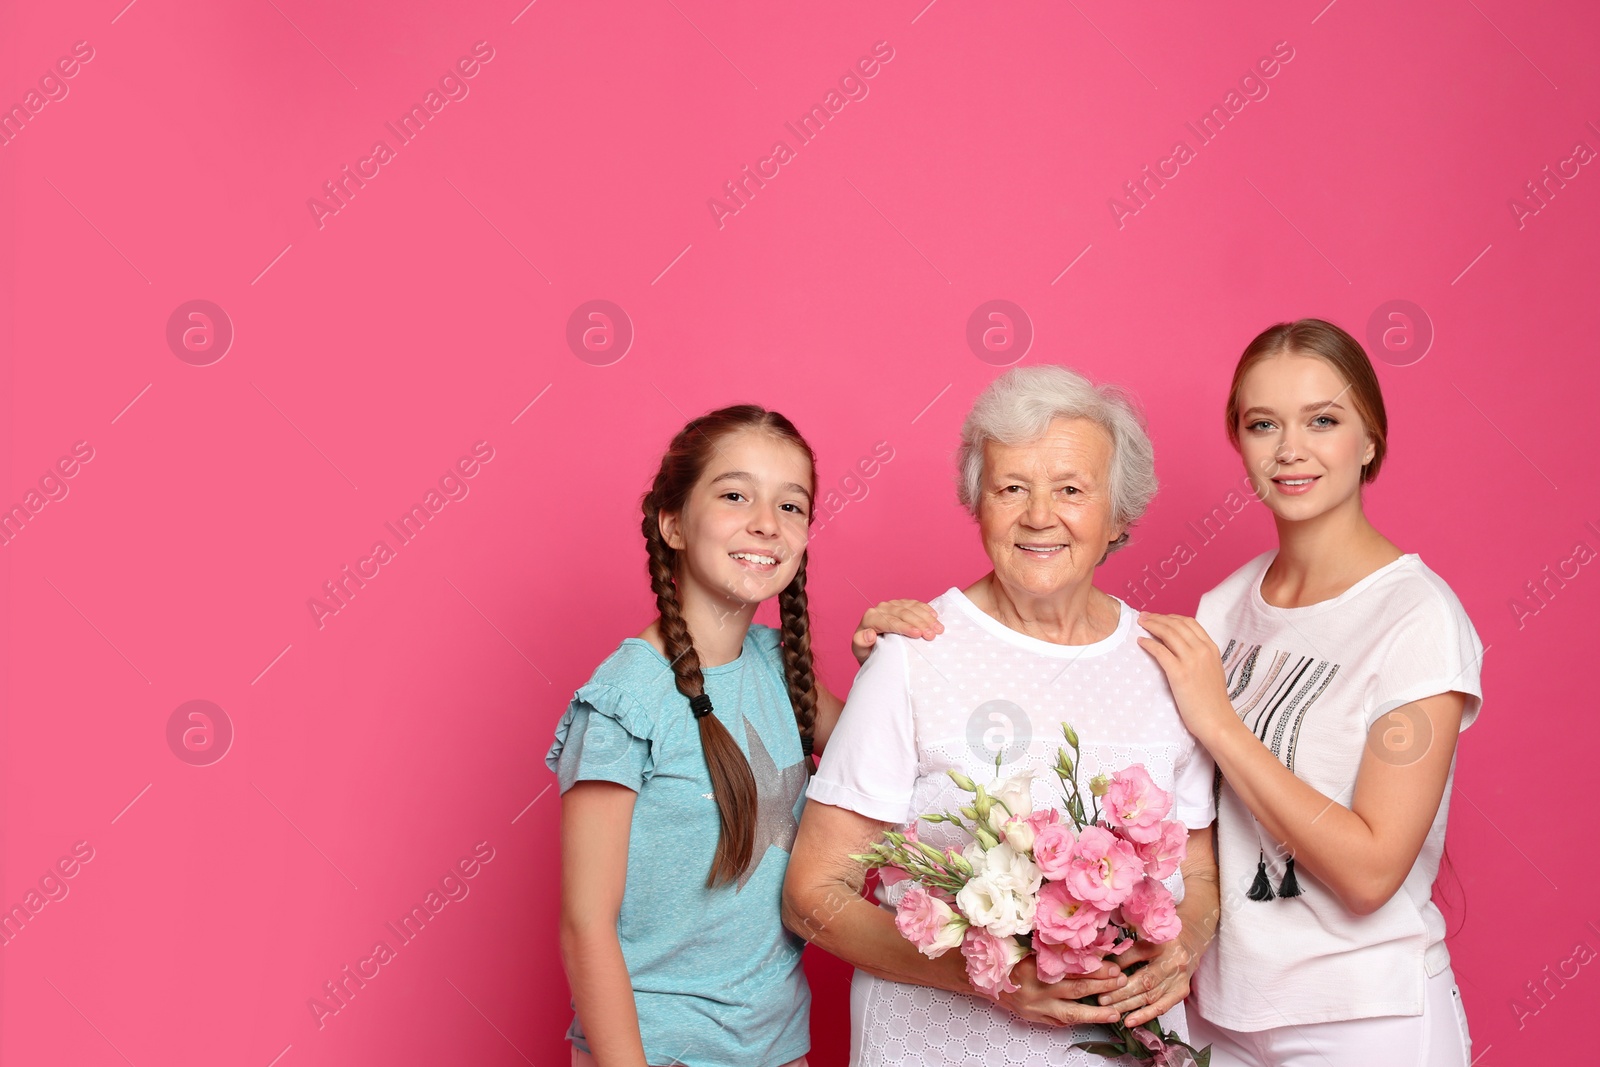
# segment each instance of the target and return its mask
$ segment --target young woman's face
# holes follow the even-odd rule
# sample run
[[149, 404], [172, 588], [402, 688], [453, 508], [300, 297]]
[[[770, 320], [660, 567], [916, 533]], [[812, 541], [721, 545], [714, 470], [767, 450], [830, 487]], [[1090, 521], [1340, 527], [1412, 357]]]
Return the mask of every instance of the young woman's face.
[[1109, 480], [1114, 445], [1108, 432], [1091, 420], [1057, 418], [1039, 440], [1015, 447], [991, 440], [984, 444], [984, 475], [977, 515], [985, 550], [994, 565], [996, 577], [1007, 589], [1039, 597], [1057, 595], [1092, 579], [1096, 566], [1124, 527], [1113, 522]]
[[722, 437], [680, 514], [662, 513], [661, 528], [668, 545], [679, 551], [679, 582], [691, 582], [737, 611], [741, 606], [757, 604], [781, 592], [795, 576], [808, 541], [813, 488], [810, 464], [799, 447], [763, 431], [742, 431]]
[[1287, 352], [1261, 360], [1241, 380], [1238, 397], [1240, 451], [1257, 496], [1281, 519], [1300, 521], [1322, 515], [1359, 495], [1362, 469], [1376, 451], [1364, 425], [1350, 400], [1348, 384], [1331, 364], [1320, 358]]

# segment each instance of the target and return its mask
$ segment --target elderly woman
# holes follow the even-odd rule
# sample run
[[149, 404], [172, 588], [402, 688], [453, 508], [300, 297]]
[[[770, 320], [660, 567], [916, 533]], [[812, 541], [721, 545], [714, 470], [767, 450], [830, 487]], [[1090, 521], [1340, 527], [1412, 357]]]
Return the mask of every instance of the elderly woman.
[[[1184, 727], [1162, 670], [1139, 644], [1135, 610], [1094, 586], [1095, 569], [1120, 547], [1154, 495], [1153, 450], [1136, 411], [1121, 393], [1056, 365], [1008, 371], [981, 395], [964, 423], [958, 459], [958, 497], [975, 518], [993, 569], [963, 589], [952, 588], [931, 602], [943, 627], [928, 640], [884, 634], [859, 672], [809, 793], [783, 890], [788, 928], [853, 964], [851, 1064], [1104, 1064], [1072, 1043], [1105, 1037], [1094, 1025], [1119, 1018], [1134, 1026], [1155, 1018], [1187, 1035], [1181, 1000], [1215, 925], [1217, 886], [1211, 834], [1213, 763]], [[946, 773], [955, 768], [984, 781], [1000, 752], [1005, 777], [1032, 770], [1035, 807], [1062, 807], [1052, 767], [1067, 722], [1081, 739], [1080, 780], [1142, 762], [1157, 785], [1175, 795], [1175, 817], [1190, 829], [1186, 861], [1166, 882], [1179, 902], [1185, 932], [1164, 946], [1139, 943], [1089, 976], [1041, 983], [1030, 955], [1011, 976], [1020, 988], [991, 1000], [972, 987], [959, 952], [928, 959], [896, 931], [892, 908], [908, 883], [878, 888], [876, 905], [861, 897], [865, 869], [849, 856], [866, 852], [885, 829], [905, 826], [922, 813], [954, 810], [967, 802]], [[920, 824], [921, 840], [941, 849], [969, 843], [961, 831], [944, 824]]]

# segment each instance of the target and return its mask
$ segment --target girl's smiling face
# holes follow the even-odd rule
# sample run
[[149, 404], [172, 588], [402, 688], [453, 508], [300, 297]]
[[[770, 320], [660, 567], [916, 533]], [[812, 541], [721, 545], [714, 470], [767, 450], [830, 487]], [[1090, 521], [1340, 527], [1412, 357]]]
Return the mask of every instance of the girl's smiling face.
[[710, 460], [680, 512], [660, 514], [660, 527], [666, 543], [678, 552], [677, 579], [681, 586], [692, 584], [715, 601], [725, 602], [731, 611], [752, 607], [782, 591], [795, 576], [808, 542], [812, 506], [813, 470], [803, 450], [766, 432], [742, 431], [720, 438]]
[[1290, 352], [1262, 359], [1241, 380], [1238, 394], [1240, 451], [1256, 494], [1280, 519], [1300, 521], [1322, 515], [1354, 498], [1359, 500], [1362, 470], [1375, 454], [1374, 444], [1349, 397], [1350, 386], [1330, 363], [1320, 358]]

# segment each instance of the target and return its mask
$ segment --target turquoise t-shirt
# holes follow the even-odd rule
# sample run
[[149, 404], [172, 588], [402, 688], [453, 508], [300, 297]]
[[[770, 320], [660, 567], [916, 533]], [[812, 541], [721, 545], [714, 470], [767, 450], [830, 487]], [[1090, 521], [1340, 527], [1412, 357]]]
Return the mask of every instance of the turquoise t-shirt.
[[[752, 623], [737, 660], [702, 671], [715, 714], [744, 751], [758, 785], [759, 811], [752, 865], [743, 877], [710, 890], [706, 886], [721, 826], [696, 722], [665, 658], [644, 639], [627, 638], [577, 693], [557, 727], [556, 740], [545, 759], [564, 793], [580, 780], [614, 781], [638, 792], [630, 832], [625, 889], [616, 926], [633, 988], [647, 1063], [705, 1067], [775, 1067], [808, 1053], [810, 993], [801, 966], [802, 940], [787, 931], [781, 920], [781, 896], [789, 853], [803, 806], [807, 774], [774, 628]], [[577, 1017], [567, 1035], [588, 1051]]]

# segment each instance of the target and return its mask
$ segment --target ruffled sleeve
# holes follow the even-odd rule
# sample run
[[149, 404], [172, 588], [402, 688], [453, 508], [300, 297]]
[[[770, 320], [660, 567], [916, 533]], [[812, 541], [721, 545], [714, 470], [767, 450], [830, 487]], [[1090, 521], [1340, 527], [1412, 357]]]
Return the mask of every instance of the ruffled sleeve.
[[616, 782], [637, 792], [655, 771], [652, 747], [656, 723], [631, 695], [613, 684], [590, 682], [578, 690], [556, 728], [556, 739], [546, 756], [547, 767], [557, 775], [562, 794], [578, 781], [593, 780]]

